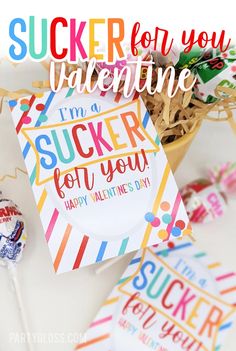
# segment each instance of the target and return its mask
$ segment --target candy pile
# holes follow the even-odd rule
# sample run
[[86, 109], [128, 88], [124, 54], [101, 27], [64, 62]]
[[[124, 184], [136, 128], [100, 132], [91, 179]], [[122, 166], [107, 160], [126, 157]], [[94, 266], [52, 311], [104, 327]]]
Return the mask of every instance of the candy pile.
[[[139, 49], [139, 56], [141, 56], [143, 61], [147, 61], [152, 60], [157, 67], [172, 64], [179, 71], [185, 68], [190, 69], [197, 80], [194, 90], [194, 96], [198, 99], [206, 103], [211, 103], [217, 101], [218, 99], [227, 97], [228, 95], [219, 88], [225, 88], [236, 89], [236, 46], [232, 46], [224, 52], [212, 48], [204, 50], [196, 46], [187, 54], [177, 48], [172, 49], [169, 56], [166, 58], [160, 56], [158, 52]], [[97, 69], [98, 73], [102, 68], [110, 69], [110, 76], [107, 80], [109, 84], [113, 76], [115, 67], [119, 72], [128, 64], [132, 66], [132, 62], [136, 61], [138, 56], [131, 56], [129, 47], [127, 49], [127, 59], [119, 61], [112, 65], [107, 64], [102, 62], [97, 64]], [[142, 72], [141, 76], [145, 81], [145, 64], [142, 68]], [[133, 65], [133, 80], [135, 75], [135, 65]], [[122, 77], [126, 77], [124, 73]]]
[[236, 47], [233, 47], [223, 53], [218, 50], [210, 49], [205, 52], [193, 67], [192, 70], [193, 74], [197, 77], [197, 82], [194, 89], [194, 93], [197, 98], [207, 103], [211, 103], [216, 101], [219, 99], [228, 97], [228, 94], [224, 92], [221, 88], [225, 88], [236, 89]]
[[[167, 94], [167, 81], [163, 88], [162, 93], [157, 93], [151, 94], [145, 89], [141, 94], [143, 100], [146, 106], [157, 131], [161, 142], [164, 145], [169, 144], [187, 134], [191, 133], [200, 125], [200, 121], [209, 116], [211, 111], [220, 118], [228, 119], [234, 129], [234, 124], [231, 119], [232, 115], [229, 106], [236, 105], [236, 46], [230, 48], [224, 52], [214, 49], [202, 49], [196, 46], [187, 54], [179, 47], [174, 47], [168, 56], [163, 58], [158, 51], [139, 49], [139, 56], [143, 62], [141, 68], [139, 86], [143, 87], [147, 78], [147, 68], [151, 61], [153, 65], [152, 84], [154, 89], [157, 83], [157, 72], [161, 66], [164, 70], [168, 66], [174, 66], [176, 70], [176, 76], [175, 83], [177, 86], [178, 80], [178, 76], [185, 67], [191, 70], [192, 74], [188, 79], [187, 85], [191, 85], [193, 80], [196, 78], [196, 82], [192, 91], [183, 92], [180, 88], [174, 97], [169, 98]], [[116, 70], [125, 78], [126, 71], [123, 69], [127, 66], [131, 67], [131, 82], [135, 81], [135, 70], [137, 58], [130, 54], [130, 50], [127, 45], [127, 58], [122, 61], [117, 61], [112, 66], [102, 62], [97, 63], [96, 70], [98, 72], [103, 68], [109, 69], [110, 73], [107, 82], [108, 86], [112, 79]], [[119, 91], [120, 95], [122, 95], [125, 80], [120, 82]]]

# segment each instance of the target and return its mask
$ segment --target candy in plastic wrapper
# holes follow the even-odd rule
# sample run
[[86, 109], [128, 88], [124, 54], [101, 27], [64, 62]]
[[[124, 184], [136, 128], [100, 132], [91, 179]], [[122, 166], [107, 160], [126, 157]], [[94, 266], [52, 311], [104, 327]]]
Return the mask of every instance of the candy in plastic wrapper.
[[216, 184], [212, 184], [211, 180], [203, 179], [198, 179], [189, 184], [182, 188], [181, 192], [182, 196], [190, 221], [197, 223], [206, 223], [211, 221], [216, 218], [221, 216], [225, 213], [226, 207], [226, 197], [224, 193], [218, 188]]
[[23, 216], [18, 207], [10, 200], [0, 197], [0, 260], [7, 264], [10, 263], [14, 263], [20, 261], [25, 245], [27, 237], [25, 230], [25, 224]]
[[97, 62], [96, 66], [96, 70], [98, 74], [102, 69], [108, 69], [110, 73], [109, 75], [104, 81], [107, 86], [109, 86], [113, 81], [115, 70], [120, 76], [121, 74], [121, 80], [125, 81], [125, 80], [127, 73], [125, 69], [123, 68], [127, 67], [130, 68], [131, 75], [130, 84], [131, 87], [135, 80], [135, 79], [137, 63], [138, 58], [142, 57], [142, 61], [146, 61], [148, 63], [146, 64], [142, 64], [140, 75], [140, 87], [142, 87], [143, 86], [145, 81], [146, 75], [145, 73], [149, 64], [149, 62], [152, 58], [150, 50], [146, 50], [142, 48], [141, 47], [138, 51], [138, 55], [136, 56], [132, 55], [128, 46], [126, 49], [126, 58], [122, 60], [116, 60], [114, 64], [110, 64], [105, 62]]
[[[190, 52], [186, 53], [183, 51], [180, 52], [178, 57], [175, 52], [175, 60], [173, 54], [172, 56], [174, 60], [173, 61], [176, 69], [183, 69], [187, 68], [190, 69], [199, 62], [202, 58], [204, 54], [204, 50], [198, 46], [194, 46]], [[176, 60], [176, 58], [177, 56], [178, 58], [178, 60]]]
[[173, 45], [170, 50], [169, 52], [166, 56], [162, 55], [161, 51], [160, 49], [152, 50], [151, 53], [153, 61], [156, 67], [165, 66], [171, 63], [174, 67], [178, 62], [181, 54], [181, 50], [178, 45]]
[[236, 163], [225, 162], [209, 170], [208, 175], [208, 179], [199, 179], [192, 182], [181, 189], [181, 192], [186, 209], [190, 219], [190, 221], [198, 223], [205, 223], [223, 215], [226, 209], [228, 199], [236, 197]]
[[[15, 294], [18, 309], [22, 322], [23, 329], [24, 335], [30, 335], [29, 323], [26, 312], [24, 301], [21, 293], [21, 289], [20, 282], [18, 278], [17, 269], [17, 264], [22, 257], [23, 250], [24, 250], [27, 237], [25, 230], [25, 224], [23, 216], [21, 212], [17, 206], [10, 200], [2, 197], [1, 191], [0, 193], [0, 263], [3, 263], [3, 266], [7, 267], [13, 286], [13, 290]], [[27, 350], [34, 351], [34, 346], [31, 338], [27, 338]]]
[[190, 52], [186, 53], [184, 52], [184, 48], [177, 45], [173, 45], [170, 50], [168, 54], [164, 57], [161, 53], [161, 50], [155, 50], [151, 52], [154, 61], [156, 65], [157, 66], [168, 65], [170, 62], [177, 70], [181, 70], [186, 68], [191, 69], [196, 63], [200, 61], [204, 53], [204, 50], [197, 46], [194, 46]]
[[210, 170], [209, 169], [208, 176], [209, 178], [212, 183], [217, 183], [223, 193], [227, 194], [227, 197], [234, 198], [236, 197], [236, 163], [226, 162], [215, 167]]
[[227, 93], [219, 90], [217, 94], [216, 92], [218, 87], [236, 89], [236, 47], [232, 47], [224, 52], [214, 49], [210, 49], [206, 51], [202, 58], [193, 68], [193, 73], [197, 78], [197, 82], [194, 88], [194, 93], [197, 98], [207, 103], [211, 103], [216, 101], [222, 98], [228, 97]]

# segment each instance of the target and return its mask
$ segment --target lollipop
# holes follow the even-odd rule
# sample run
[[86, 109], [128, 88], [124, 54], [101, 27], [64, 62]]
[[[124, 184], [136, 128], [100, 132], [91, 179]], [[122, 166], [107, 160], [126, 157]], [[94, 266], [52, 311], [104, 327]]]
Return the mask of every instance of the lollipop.
[[[97, 62], [96, 66], [96, 70], [98, 73], [103, 69], [109, 69], [109, 75], [104, 82], [105, 82], [108, 87], [114, 79], [115, 70], [120, 75], [121, 73], [121, 81], [125, 81], [126, 76], [127, 72], [123, 70], [126, 66], [130, 68], [131, 74], [131, 78], [129, 86], [131, 88], [134, 83], [135, 79], [136, 69], [136, 65], [138, 58], [142, 57], [142, 65], [140, 75], [140, 83], [139, 81], [140, 89], [144, 85], [146, 77], [146, 69], [150, 64], [152, 56], [151, 55], [151, 51], [147, 49], [139, 48], [137, 56], [132, 55], [129, 46], [125, 47], [126, 54], [126, 58], [122, 60], [118, 60], [113, 64], [109, 64], [105, 62]], [[122, 91], [122, 86], [120, 88]]]
[[188, 184], [184, 187], [181, 190], [182, 197], [188, 214], [191, 221], [197, 223], [207, 223], [218, 217], [221, 217], [225, 213], [227, 206], [228, 198], [236, 196], [236, 163], [232, 163], [228, 162], [216, 167], [209, 171], [208, 178], [198, 179]]
[[[228, 97], [227, 93], [218, 89], [223, 88], [227, 88], [236, 89], [236, 46], [230, 48], [225, 52], [221, 52], [215, 49], [210, 49], [205, 52], [201, 60], [194, 66], [193, 71], [194, 74], [197, 78], [197, 83], [194, 89], [195, 96], [199, 99], [207, 103], [215, 102], [219, 99]], [[217, 89], [219, 90], [217, 94]]]
[[[12, 280], [21, 317], [24, 329], [25, 335], [29, 335], [29, 329], [26, 315], [22, 297], [21, 295], [20, 286], [17, 275], [17, 263], [21, 260], [23, 251], [25, 247], [27, 236], [25, 229], [25, 224], [23, 216], [18, 207], [10, 200], [3, 198], [0, 191], [0, 262], [2, 265], [7, 267]], [[28, 350], [33, 351], [33, 347], [30, 341], [30, 338], [27, 338], [28, 342]]]
[[22, 214], [16, 205], [12, 201], [7, 199], [1, 198], [0, 201], [0, 259], [8, 265], [11, 265], [19, 261], [20, 261], [25, 245], [27, 237], [24, 226], [24, 220]]
[[191, 221], [197, 223], [206, 223], [212, 221], [214, 218], [222, 216], [225, 211], [226, 205], [226, 198], [224, 195], [224, 193], [219, 190], [216, 185], [211, 183], [208, 179], [198, 179], [186, 185], [181, 191], [183, 200], [186, 207], [187, 212]]

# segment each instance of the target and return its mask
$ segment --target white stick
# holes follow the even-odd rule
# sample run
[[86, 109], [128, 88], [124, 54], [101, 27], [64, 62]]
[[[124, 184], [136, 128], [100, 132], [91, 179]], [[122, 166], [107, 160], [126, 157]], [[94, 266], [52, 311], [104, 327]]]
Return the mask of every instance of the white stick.
[[98, 268], [95, 271], [97, 275], [101, 274], [101, 273], [109, 268], [115, 264], [123, 258], [123, 256], [119, 256], [113, 259], [109, 260], [103, 264]]
[[192, 242], [196, 242], [196, 241], [195, 237], [191, 234], [189, 234], [189, 237]]
[[24, 331], [27, 341], [27, 350], [30, 351], [34, 351], [34, 348], [32, 342], [27, 316], [24, 305], [23, 301], [19, 282], [16, 267], [14, 263], [12, 263], [8, 265], [9, 272], [12, 280], [14, 289], [15, 291], [17, 302]]

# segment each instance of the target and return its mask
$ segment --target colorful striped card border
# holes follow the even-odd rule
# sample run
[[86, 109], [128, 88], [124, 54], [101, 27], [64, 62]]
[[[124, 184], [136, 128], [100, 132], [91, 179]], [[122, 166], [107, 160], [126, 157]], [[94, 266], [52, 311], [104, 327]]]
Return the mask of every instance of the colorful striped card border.
[[[207, 347], [203, 344], [197, 351], [219, 351], [222, 347], [226, 333], [232, 326], [235, 317], [236, 309], [236, 272], [227, 270], [222, 264], [209, 257], [205, 252], [201, 251], [186, 239], [182, 239], [175, 243], [171, 242], [162, 250], [154, 247], [148, 249], [140, 250], [131, 261], [117, 285], [104, 303], [94, 320], [87, 331], [87, 341], [77, 345], [74, 350], [101, 351], [119, 350], [122, 344], [121, 338], [119, 343], [115, 337], [115, 330], [118, 326], [117, 314], [121, 315], [120, 311], [127, 302], [128, 296], [132, 294], [127, 292], [131, 287], [131, 282], [138, 281], [145, 282], [145, 277], [141, 274], [137, 277], [141, 268], [145, 262], [146, 253], [150, 252], [153, 257], [152, 261], [162, 267], [166, 266], [176, 272], [176, 277], [183, 282], [187, 282], [207, 296], [214, 299], [215, 303], [223, 306], [227, 309], [228, 313], [217, 325], [216, 333], [212, 337], [212, 347]], [[201, 281], [194, 282], [191, 271], [188, 266], [181, 274], [172, 268], [177, 258], [187, 262], [194, 262], [194, 267], [206, 273], [207, 279], [203, 288]], [[129, 339], [125, 340], [130, 349], [137, 349], [144, 351], [149, 351], [151, 347], [145, 347], [142, 343], [138, 344], [136, 340], [129, 336]], [[174, 350], [178, 351], [182, 349], [173, 344], [173, 349], [159, 346], [155, 348], [154, 342], [152, 345], [155, 351], [166, 350], [170, 351]], [[133, 294], [138, 293], [141, 291], [133, 288]], [[158, 334], [158, 330], [155, 330], [155, 334]], [[155, 291], [160, 289], [156, 287]], [[129, 326], [130, 330], [133, 328]]]
[[[142, 248], [177, 238], [191, 233], [191, 227], [176, 184], [164, 152], [149, 115], [141, 99], [137, 94], [126, 100], [120, 93], [102, 92], [98, 91], [92, 94], [79, 94], [72, 89], [65, 88], [58, 93], [51, 92], [39, 93], [29, 97], [9, 101], [9, 103], [26, 166], [28, 171], [30, 183], [32, 187], [43, 226], [47, 243], [52, 257], [54, 269], [58, 273], [69, 271], [114, 257]], [[153, 192], [153, 203], [143, 215], [142, 223], [135, 232], [130, 235], [124, 230], [119, 237], [111, 240], [109, 236], [102, 238], [95, 237], [89, 230], [79, 231], [77, 226], [66, 216], [65, 210], [58, 208], [50, 191], [50, 185], [53, 180], [49, 178], [39, 183], [39, 165], [41, 161], [39, 157], [35, 146], [30, 139], [28, 133], [38, 131], [58, 123], [58, 116], [55, 112], [55, 107], [65, 103], [69, 107], [71, 99], [76, 99], [80, 105], [87, 99], [101, 102], [102, 106], [111, 106], [115, 110], [134, 103], [140, 112], [140, 127], [148, 137], [153, 147], [150, 151], [155, 163], [155, 167], [157, 174], [155, 186], [156, 196]], [[127, 201], [127, 213], [132, 210], [132, 205]], [[68, 121], [61, 121], [61, 126], [68, 125]], [[108, 107], [103, 107], [102, 113], [107, 113]], [[82, 122], [84, 118], [79, 116], [77, 122]], [[104, 217], [109, 217], [109, 213], [104, 213]], [[142, 177], [141, 173], [137, 173], [138, 177]], [[113, 211], [111, 206], [108, 211]], [[78, 213], [78, 225], [79, 223], [79, 211]]]

